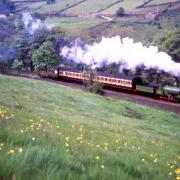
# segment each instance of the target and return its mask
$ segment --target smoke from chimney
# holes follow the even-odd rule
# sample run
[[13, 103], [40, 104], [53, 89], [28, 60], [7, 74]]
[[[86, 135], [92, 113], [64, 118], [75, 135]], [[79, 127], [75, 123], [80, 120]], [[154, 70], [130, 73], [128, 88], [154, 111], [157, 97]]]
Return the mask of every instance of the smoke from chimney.
[[93, 43], [92, 45], [83, 45], [76, 40], [72, 47], [64, 46], [61, 50], [60, 55], [68, 60], [72, 60], [78, 63], [83, 63], [92, 67], [93, 68], [101, 67], [104, 61], [107, 65], [113, 63], [120, 64], [119, 71], [121, 71], [124, 69], [128, 69], [134, 71], [139, 67], [143, 66], [147, 69], [153, 68], [158, 70], [167, 72], [175, 76], [180, 76], [180, 63], [175, 63], [168, 54], [162, 52], [158, 52], [158, 48], [154, 46], [147, 47], [142, 45], [142, 43], [140, 42], [135, 43], [133, 39], [127, 37], [122, 39], [118, 36], [110, 38], [102, 38], [101, 42], [97, 43]]
[[45, 23], [39, 19], [37, 19], [33, 18], [31, 14], [29, 13], [23, 13], [22, 16], [22, 20], [24, 24], [25, 27], [31, 35], [34, 34], [35, 31], [43, 29], [50, 30], [52, 29], [52, 26], [50, 26]]

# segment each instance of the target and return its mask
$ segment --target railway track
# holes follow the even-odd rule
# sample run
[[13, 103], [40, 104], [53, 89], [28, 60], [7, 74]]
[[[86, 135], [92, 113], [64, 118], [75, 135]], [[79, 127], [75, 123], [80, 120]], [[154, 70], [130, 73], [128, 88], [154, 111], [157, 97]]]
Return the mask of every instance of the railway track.
[[[180, 104], [173, 103], [161, 100], [154, 99], [149, 97], [146, 97], [135, 94], [120, 91], [114, 91], [106, 89], [104, 89], [104, 93], [103, 96], [108, 97], [110, 97], [118, 99], [132, 101], [132, 102], [147, 106], [173, 112], [179, 115], [180, 115]], [[72, 82], [69, 81], [69, 82], [61, 80], [60, 81], [49, 79], [44, 79], [40, 78], [37, 74], [31, 73], [24, 73], [12, 72], [9, 71], [5, 73], [1, 73], [0, 75], [9, 76], [13, 76], [26, 78], [35, 80], [44, 81], [52, 83], [60, 84], [69, 87], [79, 89], [83, 91], [85, 91], [85, 89], [83, 85]]]

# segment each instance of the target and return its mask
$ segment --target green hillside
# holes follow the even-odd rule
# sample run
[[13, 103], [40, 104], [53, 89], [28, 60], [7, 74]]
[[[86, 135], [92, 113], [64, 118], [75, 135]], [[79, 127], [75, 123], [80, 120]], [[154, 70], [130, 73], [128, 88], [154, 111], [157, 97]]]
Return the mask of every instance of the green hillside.
[[[129, 36], [133, 38], [137, 41], [142, 41], [143, 43], [147, 43], [151, 42], [154, 36], [163, 30], [176, 28], [180, 26], [180, 13], [178, 5], [170, 7], [168, 4], [164, 5], [159, 5], [162, 3], [178, 2], [175, 0], [145, 0], [105, 0], [56, 0], [56, 2], [52, 4], [48, 5], [46, 1], [38, 0], [35, 2], [24, 1], [10, 0], [15, 2], [18, 13], [26, 12], [43, 14], [46, 18], [46, 22], [49, 24], [57, 27], [64, 31], [71, 36], [80, 36], [86, 41], [92, 42], [98, 39], [98, 40], [103, 36], [107, 37], [117, 35], [125, 36]], [[147, 14], [152, 12], [157, 13], [165, 12], [170, 14], [169, 16], [164, 16], [153, 19], [149, 19], [144, 17], [116, 17], [116, 12], [120, 7], [124, 8], [125, 12], [126, 13]], [[75, 17], [60, 17], [55, 15], [57, 14], [71, 15]], [[111, 15], [110, 20], [103, 18], [100, 14]], [[176, 14], [171, 16], [171, 14], [176, 10]], [[147, 7], [151, 5], [156, 5], [158, 6]], [[136, 7], [143, 6], [140, 8]], [[96, 15], [91, 15], [95, 13]], [[138, 33], [141, 31], [142, 33]]]
[[[119, 2], [118, 0], [102, 0], [104, 1], [98, 0], [84, 0], [86, 1], [78, 0], [58, 0], [53, 4], [48, 5], [45, 1], [38, 0], [35, 2], [29, 2], [25, 0], [24, 1], [10, 0], [16, 3], [17, 7], [21, 12], [26, 11], [36, 12], [41, 13], [57, 13], [59, 12], [67, 14], [68, 13], [78, 13], [76, 14], [83, 13], [90, 13], [99, 11], [104, 8], [109, 7], [106, 11], [102, 12], [115, 13], [116, 11], [119, 7], [123, 7], [127, 12], [132, 12], [136, 11], [136, 7], [137, 7], [143, 4], [149, 0], [123, 0]], [[176, 0], [151, 0], [153, 1], [149, 1], [146, 5], [157, 4], [172, 2], [176, 2]], [[70, 6], [69, 10], [63, 11], [61, 10]], [[71, 8], [72, 5], [76, 5], [72, 7]]]
[[178, 169], [180, 165], [179, 143], [180, 133], [180, 116], [170, 112], [155, 109], [138, 105], [128, 101], [124, 101], [103, 97], [58, 85], [50, 83], [10, 77], [0, 76], [0, 173], [0, 179], [74, 179], [129, 179], [146, 180], [175, 179], [178, 175]]

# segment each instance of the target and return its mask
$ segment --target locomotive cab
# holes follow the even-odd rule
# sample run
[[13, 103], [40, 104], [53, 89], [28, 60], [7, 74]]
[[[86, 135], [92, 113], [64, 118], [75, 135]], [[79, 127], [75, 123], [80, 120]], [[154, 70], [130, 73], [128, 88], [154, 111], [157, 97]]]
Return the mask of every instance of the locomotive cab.
[[134, 77], [132, 80], [132, 88], [135, 89], [136, 89], [136, 86], [139, 85], [143, 85], [143, 81], [141, 77]]

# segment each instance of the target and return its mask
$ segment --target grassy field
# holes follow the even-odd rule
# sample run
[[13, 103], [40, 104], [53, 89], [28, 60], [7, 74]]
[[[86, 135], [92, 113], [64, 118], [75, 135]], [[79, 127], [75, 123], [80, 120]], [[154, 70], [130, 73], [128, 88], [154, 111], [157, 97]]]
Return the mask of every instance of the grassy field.
[[46, 19], [46, 23], [54, 26], [58, 26], [62, 28], [62, 30], [71, 34], [72, 35], [79, 36], [82, 32], [82, 31], [95, 26], [104, 22], [105, 22], [105, 20], [92, 18], [81, 18], [75, 17], [72, 17], [68, 18], [48, 18]]
[[[45, 13], [56, 13], [67, 7], [67, 5], [71, 6], [71, 5], [79, 2], [81, 0], [56, 0], [56, 3], [49, 5], [47, 5], [46, 1], [39, 1], [32, 3], [21, 3], [21, 6], [16, 7], [19, 9], [21, 9], [22, 12], [27, 10], [32, 12]], [[104, 1], [96, 0], [88, 0], [84, 2], [79, 4], [76, 6], [69, 9], [69, 10], [64, 11], [62, 12], [66, 14], [69, 13], [75, 13], [79, 14], [83, 13], [84, 14], [89, 13], [96, 12], [118, 1], [116, 0], [102, 0]], [[126, 12], [132, 12], [137, 11], [135, 7], [139, 6], [145, 2], [144, 0], [125, 0], [121, 2], [116, 4], [113, 6], [101, 12], [106, 13], [115, 13], [119, 7], [123, 7], [124, 8]], [[173, 2], [176, 0], [154, 0], [150, 2], [146, 5], [163, 3], [169, 2]], [[10, 0], [13, 1], [15, 0]]]
[[13, 78], [0, 76], [0, 175], [0, 179], [74, 179], [119, 179], [156, 180], [173, 179], [180, 176], [180, 154], [179, 149], [180, 127], [180, 117], [173, 113], [142, 106], [126, 101], [117, 100], [75, 90], [59, 85], [20, 78]]
[[[93, 40], [95, 41], [101, 39], [102, 36], [110, 37], [115, 35], [128, 36], [132, 37], [137, 41], [142, 41], [143, 43], [147, 43], [151, 42], [156, 33], [157, 36], [158, 32], [168, 29], [173, 29], [179, 27], [179, 15], [172, 17], [160, 17], [158, 23], [150, 20], [139, 18], [126, 18], [122, 17], [118, 18], [112, 18], [112, 22], [108, 22], [107, 19], [102, 19], [88, 16], [87, 17], [88, 13], [96, 12], [112, 4], [118, 0], [108, 0], [100, 1], [92, 0], [88, 0], [82, 3], [81, 3], [74, 7], [68, 9], [60, 13], [67, 14], [81, 14], [81, 18], [73, 17], [66, 18], [56, 17], [47, 17], [46, 20], [47, 23], [59, 27], [69, 35], [72, 36], [81, 36], [85, 41], [90, 42]], [[44, 1], [38, 1], [34, 3], [23, 3], [16, 8], [22, 12], [26, 12], [28, 11], [32, 13], [36, 12], [39, 13], [57, 13], [71, 5], [79, 2], [79, 0], [56, 0], [56, 3], [49, 5]], [[125, 0], [118, 3], [100, 12], [103, 13], [115, 13], [119, 7], [123, 7], [127, 13], [142, 13], [157, 12], [161, 12], [167, 8], [167, 5], [162, 6], [157, 9], [157, 7], [145, 8], [136, 9], [136, 7], [141, 5], [146, 1], [142, 0]], [[173, 2], [170, 0], [159, 0], [158, 1], [153, 0], [146, 5], [158, 3]], [[179, 12], [179, 9], [176, 10]]]
[[175, 2], [179, 0], [154, 0], [150, 2], [146, 5], [157, 4], [166, 3], [171, 2]]

